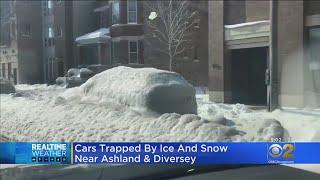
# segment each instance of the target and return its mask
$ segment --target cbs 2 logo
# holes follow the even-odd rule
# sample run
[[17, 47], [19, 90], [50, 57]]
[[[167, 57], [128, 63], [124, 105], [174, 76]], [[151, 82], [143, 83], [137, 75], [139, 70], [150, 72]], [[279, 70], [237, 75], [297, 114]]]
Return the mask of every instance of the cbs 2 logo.
[[278, 144], [273, 144], [269, 147], [268, 151], [269, 155], [274, 158], [278, 158], [281, 157], [287, 159], [295, 158], [294, 157], [294, 153], [293, 155], [294, 148], [293, 144], [285, 144], [282, 146]]

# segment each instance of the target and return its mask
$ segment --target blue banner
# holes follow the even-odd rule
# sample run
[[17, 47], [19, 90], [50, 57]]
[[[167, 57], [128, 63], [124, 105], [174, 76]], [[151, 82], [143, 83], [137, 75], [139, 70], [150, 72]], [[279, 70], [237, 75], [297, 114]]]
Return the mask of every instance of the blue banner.
[[265, 142], [245, 143], [231, 143], [221, 142], [209, 143], [205, 142], [191, 143], [179, 143], [175, 142], [157, 143], [153, 142], [137, 143], [104, 142], [98, 143], [81, 142], [67, 143], [58, 143], [60, 142], [48, 143], [39, 142], [15, 143], [0, 143], [0, 164], [9, 164], [282, 164], [286, 163], [295, 164], [315, 164], [320, 163], [320, 143], [269, 143]]
[[0, 146], [0, 164], [71, 164], [71, 143], [49, 142], [45, 143], [35, 142], [26, 142], [22, 143], [18, 142], [2, 143], [1, 141]]

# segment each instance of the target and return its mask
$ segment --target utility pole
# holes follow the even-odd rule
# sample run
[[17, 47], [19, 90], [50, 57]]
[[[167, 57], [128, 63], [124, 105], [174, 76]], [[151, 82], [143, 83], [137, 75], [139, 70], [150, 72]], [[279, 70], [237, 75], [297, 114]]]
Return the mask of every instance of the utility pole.
[[268, 87], [268, 110], [271, 111], [278, 107], [278, 86], [277, 73], [278, 75], [277, 68], [277, 54], [278, 56], [277, 49], [278, 39], [277, 35], [278, 25], [278, 4], [277, 0], [270, 0], [270, 36], [269, 43], [270, 41], [269, 48], [269, 71], [270, 81]]

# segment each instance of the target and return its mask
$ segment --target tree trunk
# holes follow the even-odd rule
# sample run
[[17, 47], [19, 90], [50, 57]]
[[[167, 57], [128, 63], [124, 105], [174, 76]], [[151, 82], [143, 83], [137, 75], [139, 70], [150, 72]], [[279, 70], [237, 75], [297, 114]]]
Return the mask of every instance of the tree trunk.
[[171, 48], [171, 44], [169, 41], [168, 48], [169, 62], [169, 71], [172, 71], [172, 60], [173, 58]]
[[172, 58], [173, 60], [172, 56], [169, 56], [169, 71], [172, 71]]

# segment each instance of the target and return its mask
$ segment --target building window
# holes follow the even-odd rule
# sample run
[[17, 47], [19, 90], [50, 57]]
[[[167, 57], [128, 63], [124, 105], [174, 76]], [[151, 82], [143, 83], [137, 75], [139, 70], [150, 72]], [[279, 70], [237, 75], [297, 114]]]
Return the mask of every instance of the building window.
[[198, 47], [196, 47], [198, 46], [194, 47], [194, 58], [192, 59], [197, 60], [198, 60]]
[[13, 71], [14, 84], [17, 84], [17, 76], [18, 72], [17, 74], [17, 68], [14, 68]]
[[49, 38], [53, 38], [54, 36], [53, 28], [49, 27], [48, 30], [48, 36]]
[[45, 16], [47, 15], [47, 1], [43, 1], [42, 9], [44, 17]]
[[127, 3], [127, 22], [130, 23], [137, 23], [137, 0], [128, 0]]
[[47, 7], [48, 9], [52, 9], [53, 5], [52, 0], [48, 0]]
[[31, 36], [31, 24], [29, 23], [25, 23], [24, 25], [23, 23], [22, 34], [24, 36]]
[[118, 24], [120, 21], [120, 4], [119, 0], [115, 0], [112, 4], [112, 24]]
[[10, 80], [12, 75], [11, 72], [11, 63], [8, 63], [8, 79]]
[[46, 38], [44, 38], [44, 46], [47, 47], [48, 45], [48, 39]]
[[115, 47], [114, 43], [116, 42], [112, 41], [111, 40], [110, 46], [110, 50], [111, 60], [111, 64], [114, 64], [115, 62], [115, 50], [113, 49], [115, 49], [114, 45]]
[[314, 97], [316, 97], [315, 93], [316, 94], [320, 94], [320, 28], [313, 28], [309, 30], [309, 55], [308, 68], [305, 77], [305, 83], [306, 87], [305, 87], [308, 92], [313, 92], [310, 94], [314, 94]]
[[51, 65], [50, 58], [47, 58], [47, 77], [49, 81], [51, 78], [51, 69], [52, 71]]
[[48, 44], [49, 48], [50, 46], [54, 46], [54, 38], [48, 38]]
[[129, 48], [128, 46], [129, 52], [128, 50], [129, 56], [129, 63], [138, 63], [138, 41], [129, 41], [128, 44]]
[[120, 41], [111, 41], [111, 63], [114, 64], [119, 63], [117, 59], [117, 53], [116, 53], [118, 48], [119, 48]]
[[58, 4], [62, 4], [62, 0], [57, 0], [56, 3]]
[[12, 21], [11, 24], [11, 31], [10, 31], [12, 34], [12, 36], [15, 40], [16, 38], [16, 30], [15, 21]]
[[61, 26], [57, 26], [56, 29], [57, 37], [62, 37], [62, 30]]
[[6, 78], [4, 77], [6, 77], [5, 68], [5, 63], [3, 63], [2, 66], [2, 77]]

